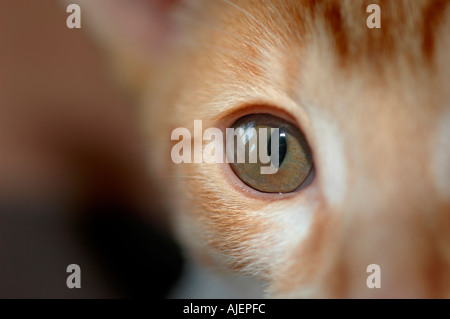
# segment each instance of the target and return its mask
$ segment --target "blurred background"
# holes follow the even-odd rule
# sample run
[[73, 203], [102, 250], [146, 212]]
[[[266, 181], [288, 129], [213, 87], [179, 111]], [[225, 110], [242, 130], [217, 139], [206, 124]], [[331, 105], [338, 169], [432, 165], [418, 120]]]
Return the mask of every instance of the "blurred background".
[[[179, 278], [183, 263], [179, 250], [169, 235], [164, 207], [158, 202], [157, 185], [152, 185], [148, 178], [144, 153], [145, 147], [137, 127], [132, 101], [113, 81], [102, 53], [83, 29], [68, 29], [66, 8], [57, 0], [0, 0], [0, 298], [103, 298], [166, 297]], [[81, 269], [81, 289], [68, 289], [66, 267], [71, 264], [78, 264]]]

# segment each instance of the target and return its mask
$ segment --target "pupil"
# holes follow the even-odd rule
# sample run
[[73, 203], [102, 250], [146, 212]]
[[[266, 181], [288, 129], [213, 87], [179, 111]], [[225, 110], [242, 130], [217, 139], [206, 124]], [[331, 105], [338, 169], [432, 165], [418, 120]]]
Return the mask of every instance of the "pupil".
[[[285, 158], [287, 150], [287, 144], [285, 134], [281, 132], [279, 136], [279, 166], [281, 166]], [[268, 155], [271, 156], [271, 138], [272, 140], [271, 136], [268, 142]]]

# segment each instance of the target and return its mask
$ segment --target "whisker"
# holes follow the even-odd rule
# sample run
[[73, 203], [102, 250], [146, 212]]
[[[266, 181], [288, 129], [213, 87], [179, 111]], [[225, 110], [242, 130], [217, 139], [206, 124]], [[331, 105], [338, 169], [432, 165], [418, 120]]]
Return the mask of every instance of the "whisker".
[[197, 176], [181, 175], [175, 175], [173, 176], [169, 176], [172, 178], [179, 178], [192, 180], [209, 181], [210, 181], [210, 179], [205, 177]]

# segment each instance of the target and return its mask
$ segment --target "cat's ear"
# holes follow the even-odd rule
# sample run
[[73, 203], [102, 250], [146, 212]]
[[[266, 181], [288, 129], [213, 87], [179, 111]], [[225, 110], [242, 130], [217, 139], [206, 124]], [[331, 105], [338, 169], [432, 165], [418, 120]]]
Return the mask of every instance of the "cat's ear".
[[79, 0], [69, 2], [79, 4], [82, 12], [83, 28], [95, 35], [96, 39], [110, 54], [119, 78], [125, 81], [128, 86], [137, 86], [142, 82], [141, 78], [146, 69], [151, 68], [152, 64], [157, 64], [172, 48], [178, 33], [178, 24], [174, 14], [180, 5], [181, 0]]

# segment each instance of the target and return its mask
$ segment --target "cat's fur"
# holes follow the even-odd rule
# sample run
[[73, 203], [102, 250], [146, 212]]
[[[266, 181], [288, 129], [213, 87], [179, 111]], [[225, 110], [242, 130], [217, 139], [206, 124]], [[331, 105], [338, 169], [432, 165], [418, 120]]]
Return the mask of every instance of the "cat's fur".
[[[363, 0], [324, 0], [308, 1], [286, 0], [194, 0], [181, 3], [170, 1], [89, 0], [80, 2], [86, 16], [91, 16], [89, 28], [95, 31], [108, 49], [120, 78], [136, 95], [140, 103], [142, 123], [147, 133], [151, 174], [166, 189], [173, 214], [173, 224], [177, 235], [189, 256], [210, 269], [236, 271], [263, 279], [268, 297], [450, 297], [450, 0]], [[316, 177], [310, 186], [296, 193], [285, 195], [262, 194], [245, 186], [225, 164], [172, 164], [170, 132], [177, 127], [193, 128], [193, 120], [203, 119], [203, 127], [228, 127], [243, 114], [270, 113], [292, 120], [303, 130], [313, 151]], [[368, 29], [366, 7], [373, 2], [381, 6], [382, 29]], [[366, 284], [368, 264], [381, 265], [381, 289], [369, 289]]]

